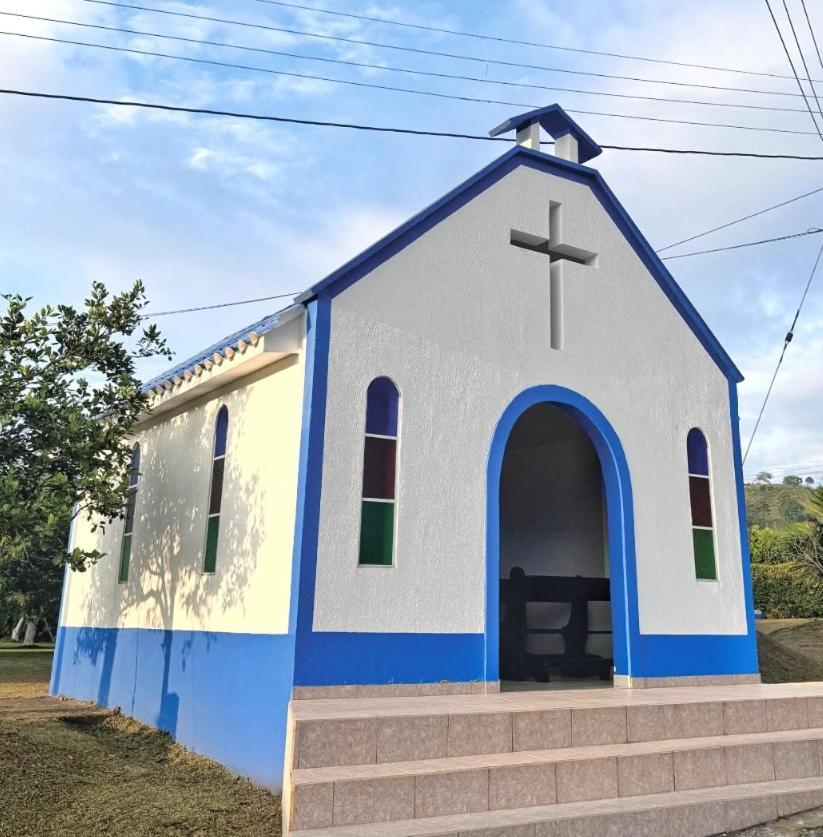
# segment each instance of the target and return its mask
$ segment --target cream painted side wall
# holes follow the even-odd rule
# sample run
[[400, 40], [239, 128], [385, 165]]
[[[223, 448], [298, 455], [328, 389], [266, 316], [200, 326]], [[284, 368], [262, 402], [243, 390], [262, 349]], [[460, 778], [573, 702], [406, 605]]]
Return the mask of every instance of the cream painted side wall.
[[[288, 633], [292, 559], [304, 376], [302, 351], [189, 405], [183, 410], [148, 422], [137, 434], [142, 456], [129, 577], [128, 582], [118, 585], [117, 576], [123, 521], [113, 521], [104, 534], [92, 532], [88, 520], [77, 520], [71, 541], [77, 546], [101, 548], [108, 555], [87, 573], [68, 572], [61, 624], [72, 626], [145, 628], [275, 634]], [[212, 576], [202, 572], [215, 416], [224, 403], [229, 410], [229, 430], [216, 572]]]
[[[601, 409], [623, 442], [633, 486], [641, 633], [746, 633], [746, 624], [727, 382], [587, 187], [521, 166], [333, 300], [314, 630], [328, 631], [483, 632], [484, 624], [486, 465], [495, 424], [513, 397], [533, 385], [556, 384], [578, 391]], [[359, 514], [366, 387], [379, 374], [393, 378], [402, 393], [395, 567], [358, 567]], [[711, 447], [719, 580], [715, 583], [694, 579], [685, 441], [691, 426], [703, 428]], [[549, 289], [547, 257], [509, 245], [511, 227], [548, 237], [549, 201], [561, 202], [566, 243], [599, 252], [598, 268], [566, 264], [565, 349], [558, 351], [549, 346]]]

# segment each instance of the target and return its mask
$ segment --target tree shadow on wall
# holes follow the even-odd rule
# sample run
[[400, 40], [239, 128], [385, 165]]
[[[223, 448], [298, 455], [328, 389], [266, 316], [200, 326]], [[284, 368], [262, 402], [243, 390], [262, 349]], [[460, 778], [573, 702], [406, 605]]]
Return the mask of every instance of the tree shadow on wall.
[[[226, 459], [216, 572], [203, 573], [203, 566], [214, 434], [214, 422], [221, 399], [214, 398], [193, 411], [160, 418], [141, 434], [142, 461], [128, 580], [123, 584], [117, 582], [122, 522], [112, 522], [102, 540], [106, 557], [85, 573], [75, 575], [73, 593], [82, 585], [82, 622], [87, 625], [115, 625], [119, 628], [152, 628], [151, 632], [124, 633], [118, 630], [81, 628], [74, 651], [74, 664], [90, 663], [98, 680], [95, 700], [102, 705], [115, 706], [176, 735], [182, 697], [175, 689], [177, 676], [188, 670], [196, 641], [212, 652], [220, 634], [208, 630], [219, 613], [234, 611], [234, 620], [245, 617], [245, 595], [258, 562], [275, 560], [275, 556], [259, 554], [266, 535], [265, 496], [260, 495], [260, 474], [255, 463], [245, 463], [244, 469], [232, 460], [232, 440], [243, 435], [248, 393], [239, 387], [231, 399], [228, 454]], [[147, 717], [147, 706], [153, 706], [153, 718]]]

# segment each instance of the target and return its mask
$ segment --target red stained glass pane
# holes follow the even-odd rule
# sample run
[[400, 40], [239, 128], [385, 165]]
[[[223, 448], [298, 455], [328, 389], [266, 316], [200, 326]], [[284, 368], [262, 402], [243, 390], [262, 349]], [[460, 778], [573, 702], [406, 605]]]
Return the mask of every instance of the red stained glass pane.
[[690, 477], [689, 481], [692, 517], [693, 526], [712, 527], [712, 514], [710, 492], [710, 483], [708, 478], [700, 477]]
[[394, 499], [395, 493], [396, 440], [392, 439], [377, 438], [366, 436], [365, 441], [363, 481], [363, 497], [377, 499]]

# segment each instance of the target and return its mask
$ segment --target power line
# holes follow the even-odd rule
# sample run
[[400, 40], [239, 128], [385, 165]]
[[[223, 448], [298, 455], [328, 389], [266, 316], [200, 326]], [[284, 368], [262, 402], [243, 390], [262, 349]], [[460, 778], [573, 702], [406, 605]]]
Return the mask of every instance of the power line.
[[805, 108], [787, 108], [763, 105], [673, 98], [582, 89], [441, 72], [405, 67], [398, 67], [323, 56], [316, 56], [247, 45], [120, 27], [0, 10], [0, 16], [4, 16], [40, 22], [47, 22], [95, 30], [148, 37], [202, 46], [209, 46], [295, 59], [320, 62], [350, 67], [426, 77], [521, 88], [571, 93], [583, 95], [665, 103], [756, 110], [771, 112], [806, 113]]
[[817, 228], [813, 228], [806, 231], [792, 234], [750, 242], [716, 248], [662, 257], [661, 261], [684, 258], [699, 255], [709, 254], [740, 249], [764, 244], [777, 242], [811, 235], [815, 235], [823, 233], [823, 229]]
[[791, 68], [807, 108], [814, 124], [816, 131], [823, 142], [823, 137], [806, 94], [795, 67], [794, 63], [784, 39], [776, 18], [772, 10], [769, 0], [765, 0], [766, 5]]
[[480, 33], [457, 30], [390, 19], [316, 7], [278, 0], [253, 0], [256, 2], [279, 7], [288, 8], [413, 29], [495, 42], [607, 57], [681, 67], [791, 80], [791, 76], [747, 69], [709, 65], [605, 51], [571, 47], [562, 45], [507, 38]]
[[[0, 36], [19, 37], [32, 40], [97, 49], [113, 52], [154, 57], [197, 64], [262, 73], [279, 76], [320, 81], [328, 83], [438, 98], [449, 100], [485, 104], [504, 105], [514, 107], [535, 108], [540, 106], [536, 103], [514, 102], [506, 100], [489, 99], [352, 80], [267, 68], [254, 65], [247, 65], [190, 56], [177, 55], [155, 51], [46, 36], [0, 30]], [[813, 132], [735, 124], [673, 119], [641, 115], [594, 111], [578, 109], [568, 109], [569, 113], [670, 124], [720, 128], [797, 135], [814, 136]], [[91, 0], [98, 3], [103, 0]]]
[[150, 319], [165, 316], [224, 308], [279, 299], [295, 297], [300, 291], [242, 300], [216, 304], [156, 312], [149, 312], [143, 315], [141, 319]]
[[814, 30], [806, 6], [805, 0], [801, 0], [802, 7], [813, 42], [818, 59], [821, 66], [823, 69], [823, 61]]
[[291, 28], [198, 14], [191, 12], [183, 12], [109, 0], [80, 0], [84, 2], [118, 8], [123, 8], [184, 18], [236, 26], [265, 31], [271, 31], [324, 40], [439, 57], [473, 62], [485, 65], [490, 64], [516, 68], [637, 82], [766, 95], [776, 95], [800, 98], [800, 94], [796, 93], [753, 89], [659, 79], [652, 79], [639, 76], [620, 75], [508, 61], [484, 57], [445, 52], [382, 42], [351, 38]]
[[798, 307], [796, 311], [791, 325], [784, 339], [784, 343], [773, 375], [761, 407], [745, 452], [742, 459], [742, 464], [745, 464], [748, 455], [759, 426], [787, 349], [794, 336], [794, 330], [819, 264], [823, 253], [823, 246], [821, 246], [806, 284]]
[[[0, 95], [9, 95], [42, 99], [97, 104], [203, 115], [219, 116], [300, 125], [358, 130], [372, 132], [511, 143], [512, 139], [501, 137], [492, 138], [487, 135], [370, 125], [317, 120], [244, 112], [170, 105], [132, 100], [119, 100], [94, 97], [0, 88]], [[679, 149], [659, 147], [644, 147], [601, 144], [601, 148], [608, 150], [727, 157], [738, 157], [762, 159], [814, 161], [823, 161], [823, 156], [809, 156], [786, 154], [766, 154], [755, 152], [718, 151], [698, 149]], [[553, 143], [543, 142], [547, 146]]]
[[814, 83], [811, 79], [805, 56], [796, 31], [791, 14], [788, 7], [786, 0], [783, 0], [783, 4], [796, 46], [801, 59], [806, 76], [809, 81], [813, 96], [816, 102], [819, 114], [823, 119], [823, 110], [815, 88]]
[[810, 191], [770, 206], [704, 231], [657, 249], [656, 252], [660, 253], [678, 246], [687, 243], [746, 221], [819, 193], [823, 192], [823, 186]]

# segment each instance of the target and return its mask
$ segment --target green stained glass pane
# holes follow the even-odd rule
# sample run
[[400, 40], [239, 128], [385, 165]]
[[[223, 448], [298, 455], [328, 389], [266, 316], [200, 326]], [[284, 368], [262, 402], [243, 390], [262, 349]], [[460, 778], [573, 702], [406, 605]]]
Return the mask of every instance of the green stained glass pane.
[[123, 536], [121, 548], [121, 552], [118, 578], [118, 582], [122, 583], [127, 581], [128, 577], [130, 556], [132, 537], [132, 533], [128, 533]]
[[394, 503], [386, 502], [375, 502], [363, 501], [361, 508], [361, 526], [359, 556], [359, 564], [364, 565], [380, 565], [387, 566], [392, 564], [394, 521]]
[[693, 529], [693, 536], [696, 578], [706, 580], [716, 580], [717, 576], [714, 546], [713, 539], [713, 531], [705, 529]]
[[215, 572], [216, 564], [219, 529], [219, 516], [215, 516], [208, 518], [205, 551], [204, 568], [204, 572], [209, 573]]

